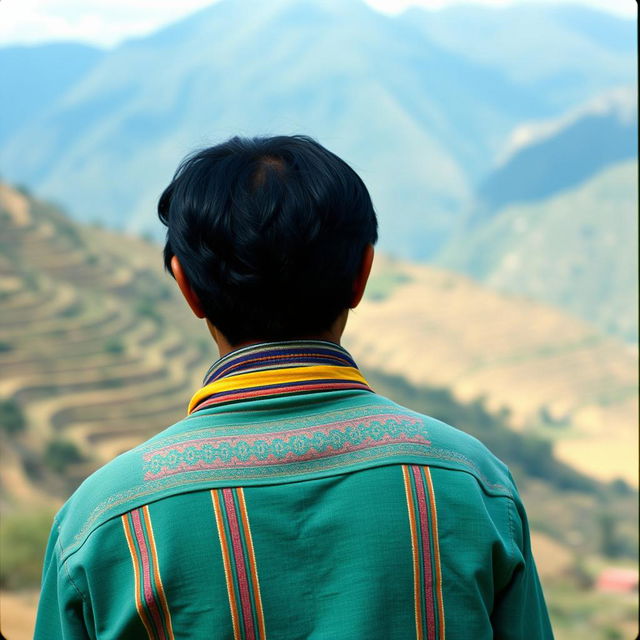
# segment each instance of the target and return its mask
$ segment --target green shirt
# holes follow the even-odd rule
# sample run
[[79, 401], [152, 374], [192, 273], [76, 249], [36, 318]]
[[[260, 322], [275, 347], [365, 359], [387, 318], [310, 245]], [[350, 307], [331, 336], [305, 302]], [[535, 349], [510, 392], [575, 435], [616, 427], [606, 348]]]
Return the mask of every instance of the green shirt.
[[494, 638], [534, 640], [553, 637], [531, 550], [526, 514], [510, 473], [478, 440], [444, 423], [412, 411], [372, 392], [345, 349], [324, 340], [256, 344], [233, 352], [214, 363], [191, 402], [187, 417], [98, 470], [81, 485], [56, 516], [46, 554], [35, 639], [279, 639], [472, 639]]

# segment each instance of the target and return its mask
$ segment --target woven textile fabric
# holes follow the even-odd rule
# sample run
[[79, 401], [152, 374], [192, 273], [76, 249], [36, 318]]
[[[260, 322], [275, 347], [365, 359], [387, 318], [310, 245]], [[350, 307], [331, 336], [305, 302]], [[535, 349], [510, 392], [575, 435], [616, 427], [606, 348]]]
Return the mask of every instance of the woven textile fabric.
[[228, 640], [455, 639], [547, 639], [553, 637], [532, 553], [525, 511], [508, 469], [477, 440], [444, 423], [401, 406], [371, 390], [349, 353], [336, 343], [308, 340], [260, 344], [236, 350], [214, 363], [189, 404], [185, 418], [98, 470], [81, 485], [55, 517], [46, 555], [35, 639], [167, 640], [176, 639]]

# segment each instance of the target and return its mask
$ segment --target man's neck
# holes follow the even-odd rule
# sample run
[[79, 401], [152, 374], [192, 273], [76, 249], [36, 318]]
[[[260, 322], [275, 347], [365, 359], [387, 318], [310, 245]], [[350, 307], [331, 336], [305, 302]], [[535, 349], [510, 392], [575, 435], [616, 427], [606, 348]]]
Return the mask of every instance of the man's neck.
[[[340, 341], [345, 327], [348, 314], [348, 310], [344, 310], [346, 311], [338, 317], [330, 329], [326, 331], [309, 335], [301, 335], [291, 336], [290, 340], [321, 340], [331, 342], [340, 345]], [[244, 347], [265, 342], [265, 339], [255, 339], [243, 341], [232, 345], [218, 329], [207, 320], [207, 326], [218, 347], [220, 359], [231, 352]]]

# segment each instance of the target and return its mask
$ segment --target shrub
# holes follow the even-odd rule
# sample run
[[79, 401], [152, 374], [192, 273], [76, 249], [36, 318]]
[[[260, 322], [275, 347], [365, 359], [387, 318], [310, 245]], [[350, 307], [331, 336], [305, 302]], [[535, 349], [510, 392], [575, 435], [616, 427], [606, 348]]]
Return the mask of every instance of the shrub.
[[82, 462], [86, 459], [75, 444], [67, 440], [59, 439], [54, 439], [49, 442], [45, 450], [44, 457], [44, 463], [52, 470], [58, 473], [62, 473], [71, 464]]
[[8, 434], [13, 435], [24, 431], [26, 425], [26, 421], [21, 406], [13, 399], [0, 400], [0, 430]]
[[135, 312], [138, 316], [151, 319], [155, 323], [159, 325], [163, 320], [156, 307], [154, 300], [148, 297], [141, 297], [136, 303], [134, 307]]
[[112, 337], [105, 341], [104, 346], [104, 351], [108, 353], [117, 355], [123, 353], [125, 350], [125, 346], [123, 342], [120, 338], [116, 337]]
[[63, 309], [58, 313], [58, 317], [65, 319], [75, 317], [78, 315], [80, 310], [78, 304], [73, 304]]
[[0, 341], [0, 353], [5, 353], [9, 352], [13, 350], [13, 346], [9, 343], [4, 341]]
[[618, 522], [618, 518], [610, 511], [605, 506], [597, 513], [597, 521], [600, 537], [600, 551], [605, 557], [613, 559], [626, 556], [633, 552], [634, 545], [624, 538], [619, 531]]
[[40, 275], [32, 271], [27, 271], [23, 273], [23, 288], [30, 291], [39, 291], [41, 288], [41, 279]]

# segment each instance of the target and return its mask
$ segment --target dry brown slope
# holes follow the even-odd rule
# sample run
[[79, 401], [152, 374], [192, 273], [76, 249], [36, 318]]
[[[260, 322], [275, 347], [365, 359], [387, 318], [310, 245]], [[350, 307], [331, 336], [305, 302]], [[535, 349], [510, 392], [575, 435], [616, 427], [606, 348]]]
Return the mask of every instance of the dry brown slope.
[[511, 411], [516, 429], [537, 428], [541, 421], [553, 424], [543, 432], [553, 438], [558, 456], [578, 469], [602, 479], [621, 477], [637, 487], [638, 449], [638, 400], [637, 349], [601, 334], [598, 330], [551, 307], [520, 297], [495, 293], [465, 277], [432, 267], [388, 261], [382, 258], [375, 267], [373, 279], [387, 278], [390, 271], [395, 273], [397, 282], [382, 299], [366, 299], [351, 315], [344, 342], [363, 366], [402, 376], [416, 385], [449, 387], [460, 400], [485, 396], [489, 407], [497, 410], [505, 406]]
[[[16, 401], [27, 420], [26, 430], [9, 438], [0, 438], [4, 464], [0, 469], [1, 502], [5, 508], [49, 499], [50, 490], [64, 498], [69, 488], [46, 469], [46, 445], [56, 438], [72, 442], [90, 462], [69, 467], [71, 483], [116, 455], [184, 416], [190, 394], [197, 388], [202, 374], [214, 356], [214, 347], [206, 342], [206, 331], [190, 314], [163, 275], [160, 249], [147, 242], [72, 223], [50, 206], [0, 184], [0, 214], [2, 225], [0, 246], [0, 401]], [[37, 473], [26, 474], [28, 466]]]

